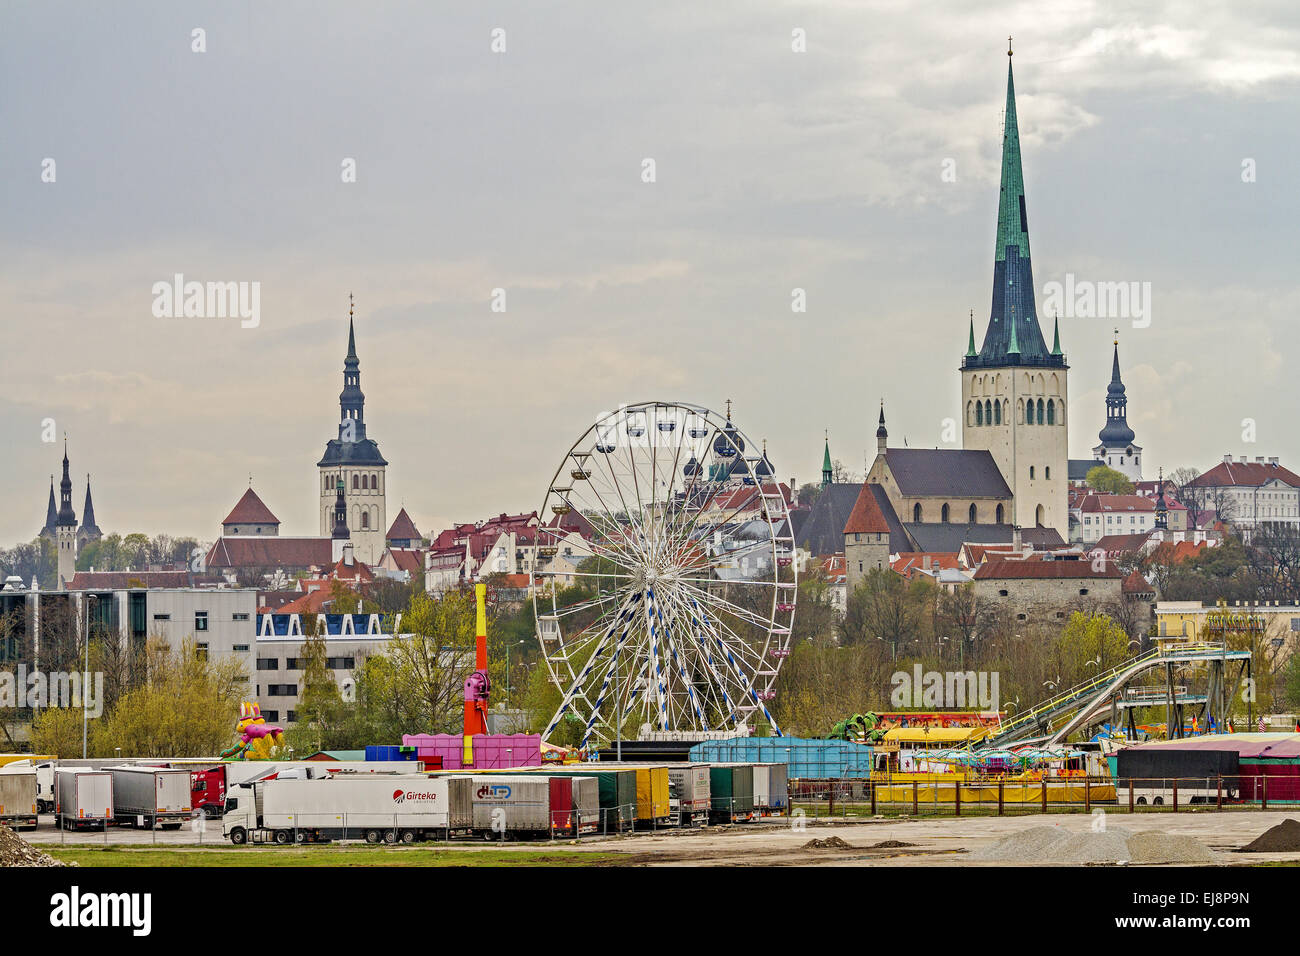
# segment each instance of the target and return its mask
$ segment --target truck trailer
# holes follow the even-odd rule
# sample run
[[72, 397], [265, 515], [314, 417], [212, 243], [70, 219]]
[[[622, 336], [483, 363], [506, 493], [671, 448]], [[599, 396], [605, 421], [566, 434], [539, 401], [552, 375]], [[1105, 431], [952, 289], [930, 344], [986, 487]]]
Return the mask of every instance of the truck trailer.
[[711, 806], [710, 771], [708, 764], [687, 764], [668, 768], [670, 784], [670, 823], [676, 826], [687, 827], [708, 825]]
[[113, 777], [109, 771], [74, 768], [60, 768], [56, 771], [55, 784], [56, 802], [55, 811], [57, 824], [64, 829], [106, 829], [113, 816]]
[[38, 822], [38, 804], [37, 771], [32, 767], [5, 767], [0, 770], [0, 823], [17, 830], [25, 830], [36, 829]]
[[191, 776], [189, 771], [137, 766], [121, 766], [108, 769], [112, 777], [114, 821], [117, 825], [139, 826], [151, 829], [159, 826], [167, 830], [179, 829], [191, 815]]
[[323, 778], [278, 778], [251, 782], [228, 788], [222, 834], [236, 845], [271, 842], [281, 844], [360, 839], [373, 844], [408, 844], [429, 839], [441, 839], [470, 829], [472, 818], [470, 794], [475, 781], [468, 777], [430, 778], [424, 775], [372, 774], [333, 774]]

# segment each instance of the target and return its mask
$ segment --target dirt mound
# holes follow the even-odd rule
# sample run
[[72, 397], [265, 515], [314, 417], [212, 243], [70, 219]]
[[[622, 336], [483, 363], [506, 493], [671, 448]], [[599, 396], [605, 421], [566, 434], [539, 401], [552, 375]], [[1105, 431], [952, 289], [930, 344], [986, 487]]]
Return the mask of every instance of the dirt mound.
[[885, 840], [869, 846], [865, 848], [870, 850], [904, 848], [915, 847], [915, 844], [894, 840]]
[[1032, 864], [1037, 863], [1207, 863], [1216, 860], [1214, 853], [1191, 837], [1170, 834], [1154, 830], [1135, 832], [1121, 827], [1075, 832], [1059, 827], [1039, 826], [1015, 832], [993, 844], [973, 852], [970, 859]]
[[38, 850], [19, 837], [13, 830], [6, 826], [0, 825], [0, 867], [55, 867], [67, 865]]
[[1289, 818], [1266, 831], [1249, 844], [1235, 851], [1246, 853], [1271, 852], [1289, 852], [1300, 851], [1300, 822]]
[[814, 839], [803, 845], [803, 849], [854, 849], [851, 845], [839, 838], [833, 836], [825, 839]]

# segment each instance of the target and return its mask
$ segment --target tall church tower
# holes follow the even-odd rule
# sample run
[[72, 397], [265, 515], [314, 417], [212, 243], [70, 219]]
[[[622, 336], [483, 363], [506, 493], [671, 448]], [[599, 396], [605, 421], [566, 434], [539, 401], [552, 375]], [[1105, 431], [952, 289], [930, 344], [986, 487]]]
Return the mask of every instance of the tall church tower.
[[1124, 474], [1129, 480], [1142, 481], [1141, 447], [1135, 444], [1135, 433], [1126, 421], [1127, 407], [1126, 389], [1121, 378], [1118, 350], [1118, 338], [1114, 343], [1112, 378], [1108, 386], [1106, 401], [1106, 421], [1099, 433], [1100, 443], [1093, 448], [1093, 456], [1096, 461]]
[[356, 352], [353, 310], [350, 295], [348, 348], [343, 373], [343, 389], [339, 396], [340, 418], [338, 437], [329, 441], [323, 456], [317, 463], [320, 526], [320, 537], [331, 537], [335, 526], [335, 505], [341, 483], [347, 526], [350, 530], [355, 558], [368, 564], [377, 563], [385, 548], [386, 512], [386, 461], [380, 453], [376, 441], [367, 437], [364, 419], [364, 395], [360, 387], [359, 359]]
[[72, 484], [69, 471], [69, 462], [65, 439], [65, 453], [63, 459], [62, 479], [60, 485], [60, 505], [57, 517], [56, 538], [58, 553], [57, 563], [58, 587], [65, 587], [71, 582], [74, 575], [78, 548], [77, 535], [77, 519], [72, 504]]
[[962, 362], [963, 448], [990, 451], [1013, 493], [1012, 523], [1025, 527], [1041, 526], [1055, 528], [1065, 540], [1068, 536], [1067, 469], [1067, 366], [1060, 345], [1058, 324], [1050, 352], [1047, 348], [1036, 313], [1013, 78], [1009, 60], [991, 315], [980, 350], [976, 350], [972, 316], [967, 352]]

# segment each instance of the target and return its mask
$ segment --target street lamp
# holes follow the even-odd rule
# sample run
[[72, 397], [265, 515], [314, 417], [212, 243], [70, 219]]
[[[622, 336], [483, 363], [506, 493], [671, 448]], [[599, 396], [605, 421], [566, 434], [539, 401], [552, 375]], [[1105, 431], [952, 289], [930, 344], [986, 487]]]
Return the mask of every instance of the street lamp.
[[89, 679], [89, 646], [90, 622], [93, 606], [97, 604], [98, 598], [94, 595], [87, 594], [84, 648], [84, 668], [82, 676], [81, 696], [83, 708], [83, 759], [87, 758], [88, 716], [88, 706], [86, 690]]

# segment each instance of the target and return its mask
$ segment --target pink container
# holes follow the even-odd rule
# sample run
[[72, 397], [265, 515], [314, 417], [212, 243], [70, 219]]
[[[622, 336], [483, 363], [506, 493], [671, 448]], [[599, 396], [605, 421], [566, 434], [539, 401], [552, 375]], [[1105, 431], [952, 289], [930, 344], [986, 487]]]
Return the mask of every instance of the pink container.
[[[474, 735], [473, 740], [473, 758], [472, 768], [481, 770], [541, 766], [541, 736], [534, 734], [514, 734], [510, 735]], [[429, 757], [442, 757], [442, 769], [466, 769], [463, 759], [463, 736], [450, 734], [417, 734], [403, 736], [402, 745], [416, 747], [417, 759], [425, 760]]]

